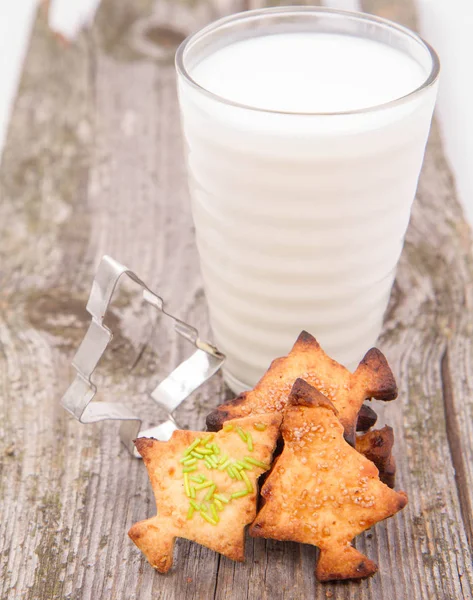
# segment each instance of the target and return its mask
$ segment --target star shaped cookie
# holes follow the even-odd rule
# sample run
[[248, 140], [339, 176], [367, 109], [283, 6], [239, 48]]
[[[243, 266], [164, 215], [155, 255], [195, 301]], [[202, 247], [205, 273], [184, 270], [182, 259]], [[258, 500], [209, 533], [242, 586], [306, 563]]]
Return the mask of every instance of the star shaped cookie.
[[374, 574], [378, 567], [350, 544], [352, 539], [361, 532], [401, 510], [408, 502], [405, 492], [395, 492], [380, 481], [375, 465], [349, 445], [343, 437], [343, 430], [333, 403], [305, 381], [297, 379], [292, 389], [281, 428], [284, 444], [282, 453], [275, 461], [273, 467], [261, 490], [265, 503], [250, 528], [250, 536], [312, 544], [321, 549], [315, 575], [321, 581], [362, 578]]
[[244, 416], [283, 411], [293, 384], [297, 378], [302, 378], [317, 389], [331, 401], [337, 409], [339, 418], [345, 430], [345, 438], [354, 446], [355, 442], [355, 433], [358, 415], [365, 399], [394, 400], [397, 396], [397, 388], [394, 377], [383, 354], [376, 347], [369, 350], [353, 374], [326, 354], [312, 335], [304, 331], [299, 336], [293, 348], [287, 356], [274, 360], [269, 369], [253, 389], [221, 405], [209, 414], [207, 418], [208, 430], [218, 431], [225, 421]]
[[281, 416], [273, 413], [237, 419], [227, 424], [218, 434], [191, 431], [177, 430], [167, 443], [148, 438], [137, 438], [135, 444], [145, 463], [156, 500], [157, 516], [132, 525], [128, 535], [144, 554], [152, 566], [164, 574], [172, 567], [174, 542], [176, 537], [185, 538], [196, 542], [237, 561], [244, 561], [244, 543], [245, 527], [255, 519], [258, 491], [258, 477], [269, 469], [279, 432]]

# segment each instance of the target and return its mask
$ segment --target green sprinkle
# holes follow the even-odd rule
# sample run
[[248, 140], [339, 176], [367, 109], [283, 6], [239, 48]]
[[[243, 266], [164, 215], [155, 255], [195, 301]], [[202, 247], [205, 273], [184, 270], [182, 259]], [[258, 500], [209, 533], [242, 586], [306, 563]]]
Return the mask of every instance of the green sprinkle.
[[212, 444], [212, 448], [213, 450], [215, 455], [219, 455], [220, 453], [220, 448], [214, 443]]
[[234, 479], [236, 478], [235, 471], [232, 467], [232, 466], [229, 465], [226, 470], [227, 470], [227, 472], [232, 479]]
[[233, 466], [232, 465], [232, 469], [234, 473], [237, 480], [241, 481], [243, 479], [240, 470], [239, 470]]
[[262, 462], [251, 457], [244, 456], [244, 460], [247, 462], [251, 464], [259, 467], [265, 470], [267, 470], [271, 467], [270, 466]]
[[187, 497], [190, 497], [190, 491], [188, 477], [188, 473], [184, 473], [184, 482], [185, 492]]
[[258, 430], [259, 431], [265, 431], [267, 427], [268, 426], [264, 423], [254, 423], [253, 425], [254, 429]]
[[203, 483], [201, 482], [205, 481], [205, 477], [203, 475], [199, 474], [197, 475], [193, 475], [189, 476], [189, 479], [194, 482], [199, 483]]
[[213, 481], [209, 480], [195, 486], [196, 491], [197, 491], [210, 487], [214, 485]]
[[228, 456], [229, 455], [225, 454], [219, 459], [219, 465], [223, 464], [227, 459], [228, 461]]
[[247, 442], [248, 450], [251, 452], [253, 452], [254, 447], [253, 442], [253, 440], [250, 432], [248, 432], [247, 435]]
[[218, 470], [222, 471], [226, 469], [231, 462], [231, 460], [230, 459], [226, 459], [218, 468]]
[[204, 501], [210, 501], [214, 493], [217, 486], [215, 485], [217, 484], [213, 484], [212, 487], [209, 488], [204, 498]]
[[249, 491], [246, 489], [231, 494], [231, 498], [234, 499], [240, 498], [245, 496], [249, 494]]
[[223, 431], [228, 432], [228, 431], [232, 431], [234, 428], [232, 424], [227, 422], [223, 425]]
[[192, 506], [190, 506], [187, 514], [187, 518], [188, 520], [192, 519], [193, 515], [195, 511], [194, 507]]
[[189, 502], [191, 507], [193, 507], [196, 511], [200, 511], [200, 505], [195, 502], [195, 501], [191, 499]]
[[216, 498], [215, 499], [215, 494], [214, 497], [213, 501], [216, 507], [219, 511], [221, 511], [225, 508], [224, 507], [221, 501]]
[[197, 452], [203, 455], [209, 455], [213, 454], [213, 451], [210, 449], [198, 446], [200, 447], [197, 448]]
[[208, 457], [205, 457], [204, 461], [206, 465], [209, 469], [211, 469], [215, 468], [213, 464], [209, 459]]
[[236, 462], [235, 460], [234, 466], [237, 466], [240, 470], [242, 469], [249, 470], [253, 470], [253, 466], [245, 463], [245, 462], [238, 460]]
[[200, 506], [200, 512], [208, 512], [208, 506], [204, 503], [203, 502]]
[[207, 521], [213, 525], [217, 525], [217, 521], [215, 520], [211, 517], [205, 513], [201, 512], [201, 516]]
[[247, 475], [245, 471], [244, 470], [241, 472], [241, 476], [245, 483], [247, 488], [248, 492], [253, 492], [253, 486]]
[[193, 472], [197, 470], [197, 466], [193, 465], [195, 466], [185, 466], [183, 469], [183, 473], [188, 473]]
[[184, 455], [186, 456], [188, 455], [200, 444], [201, 440], [200, 438], [196, 438], [192, 444], [185, 450]]
[[247, 435], [243, 430], [242, 428], [238, 426], [237, 428], [237, 432], [240, 437], [242, 440], [242, 441], [246, 443], [247, 441]]
[[211, 504], [210, 507], [210, 511], [211, 515], [216, 522], [218, 523], [220, 519], [217, 512], [216, 508], [214, 504]]
[[190, 498], [195, 499], [196, 497], [196, 491], [194, 486], [190, 486]]
[[191, 457], [192, 456], [198, 459], [203, 459], [203, 454], [202, 454], [195, 450], [194, 449], [191, 453]]
[[229, 502], [229, 499], [225, 496], [221, 494], [214, 494], [214, 500], [217, 500], [226, 504], [230, 503]]
[[202, 445], [204, 446], [210, 442], [212, 441], [215, 436], [216, 435], [212, 433], [202, 440]]
[[185, 461], [183, 462], [184, 466], [190, 466], [195, 464], [196, 462], [197, 464], [197, 458], [193, 457], [187, 457]]
[[215, 468], [217, 468], [219, 463], [217, 457], [214, 455], [212, 455], [208, 457], [208, 460], [212, 463]]

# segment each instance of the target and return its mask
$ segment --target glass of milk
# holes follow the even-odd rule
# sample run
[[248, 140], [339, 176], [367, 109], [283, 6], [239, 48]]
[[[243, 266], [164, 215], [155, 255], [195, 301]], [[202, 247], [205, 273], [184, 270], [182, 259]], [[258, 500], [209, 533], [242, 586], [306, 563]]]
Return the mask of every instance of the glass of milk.
[[327, 353], [352, 370], [379, 336], [411, 211], [436, 97], [439, 61], [433, 49], [412, 31], [386, 20], [363, 14], [312, 7], [288, 7], [244, 12], [217, 21], [187, 39], [177, 52], [178, 87], [198, 250], [215, 341], [227, 357], [223, 376], [235, 393], [254, 385], [275, 358], [286, 354], [303, 328], [315, 336]]

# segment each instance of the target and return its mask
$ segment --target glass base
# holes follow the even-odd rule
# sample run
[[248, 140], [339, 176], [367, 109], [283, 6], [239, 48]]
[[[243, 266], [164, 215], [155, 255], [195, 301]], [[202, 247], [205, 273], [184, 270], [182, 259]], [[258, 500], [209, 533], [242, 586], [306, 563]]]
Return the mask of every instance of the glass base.
[[244, 383], [235, 377], [230, 373], [227, 370], [223, 369], [223, 377], [226, 384], [233, 392], [237, 395], [254, 387]]

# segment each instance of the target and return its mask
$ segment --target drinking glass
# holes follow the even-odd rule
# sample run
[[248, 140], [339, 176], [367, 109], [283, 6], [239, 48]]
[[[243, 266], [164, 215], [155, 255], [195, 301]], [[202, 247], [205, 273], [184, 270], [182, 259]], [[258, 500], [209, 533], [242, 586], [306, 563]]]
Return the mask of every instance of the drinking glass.
[[[433, 49], [414, 32], [390, 21], [365, 14], [312, 7], [287, 7], [244, 12], [215, 22], [185, 40], [177, 51], [178, 91], [186, 149], [192, 211], [209, 314], [216, 344], [227, 357], [224, 369], [225, 381], [237, 393], [254, 385], [275, 357], [286, 355], [302, 329], [312, 333], [330, 356], [352, 369], [376, 341], [381, 328], [409, 220], [434, 107], [440, 63]], [[272, 109], [243, 104], [236, 99], [221, 97], [192, 78], [196, 66], [219, 49], [239, 41], [283, 33], [332, 33], [377, 41], [411, 57], [426, 72], [422, 83], [398, 98], [356, 109], [319, 113]]]

